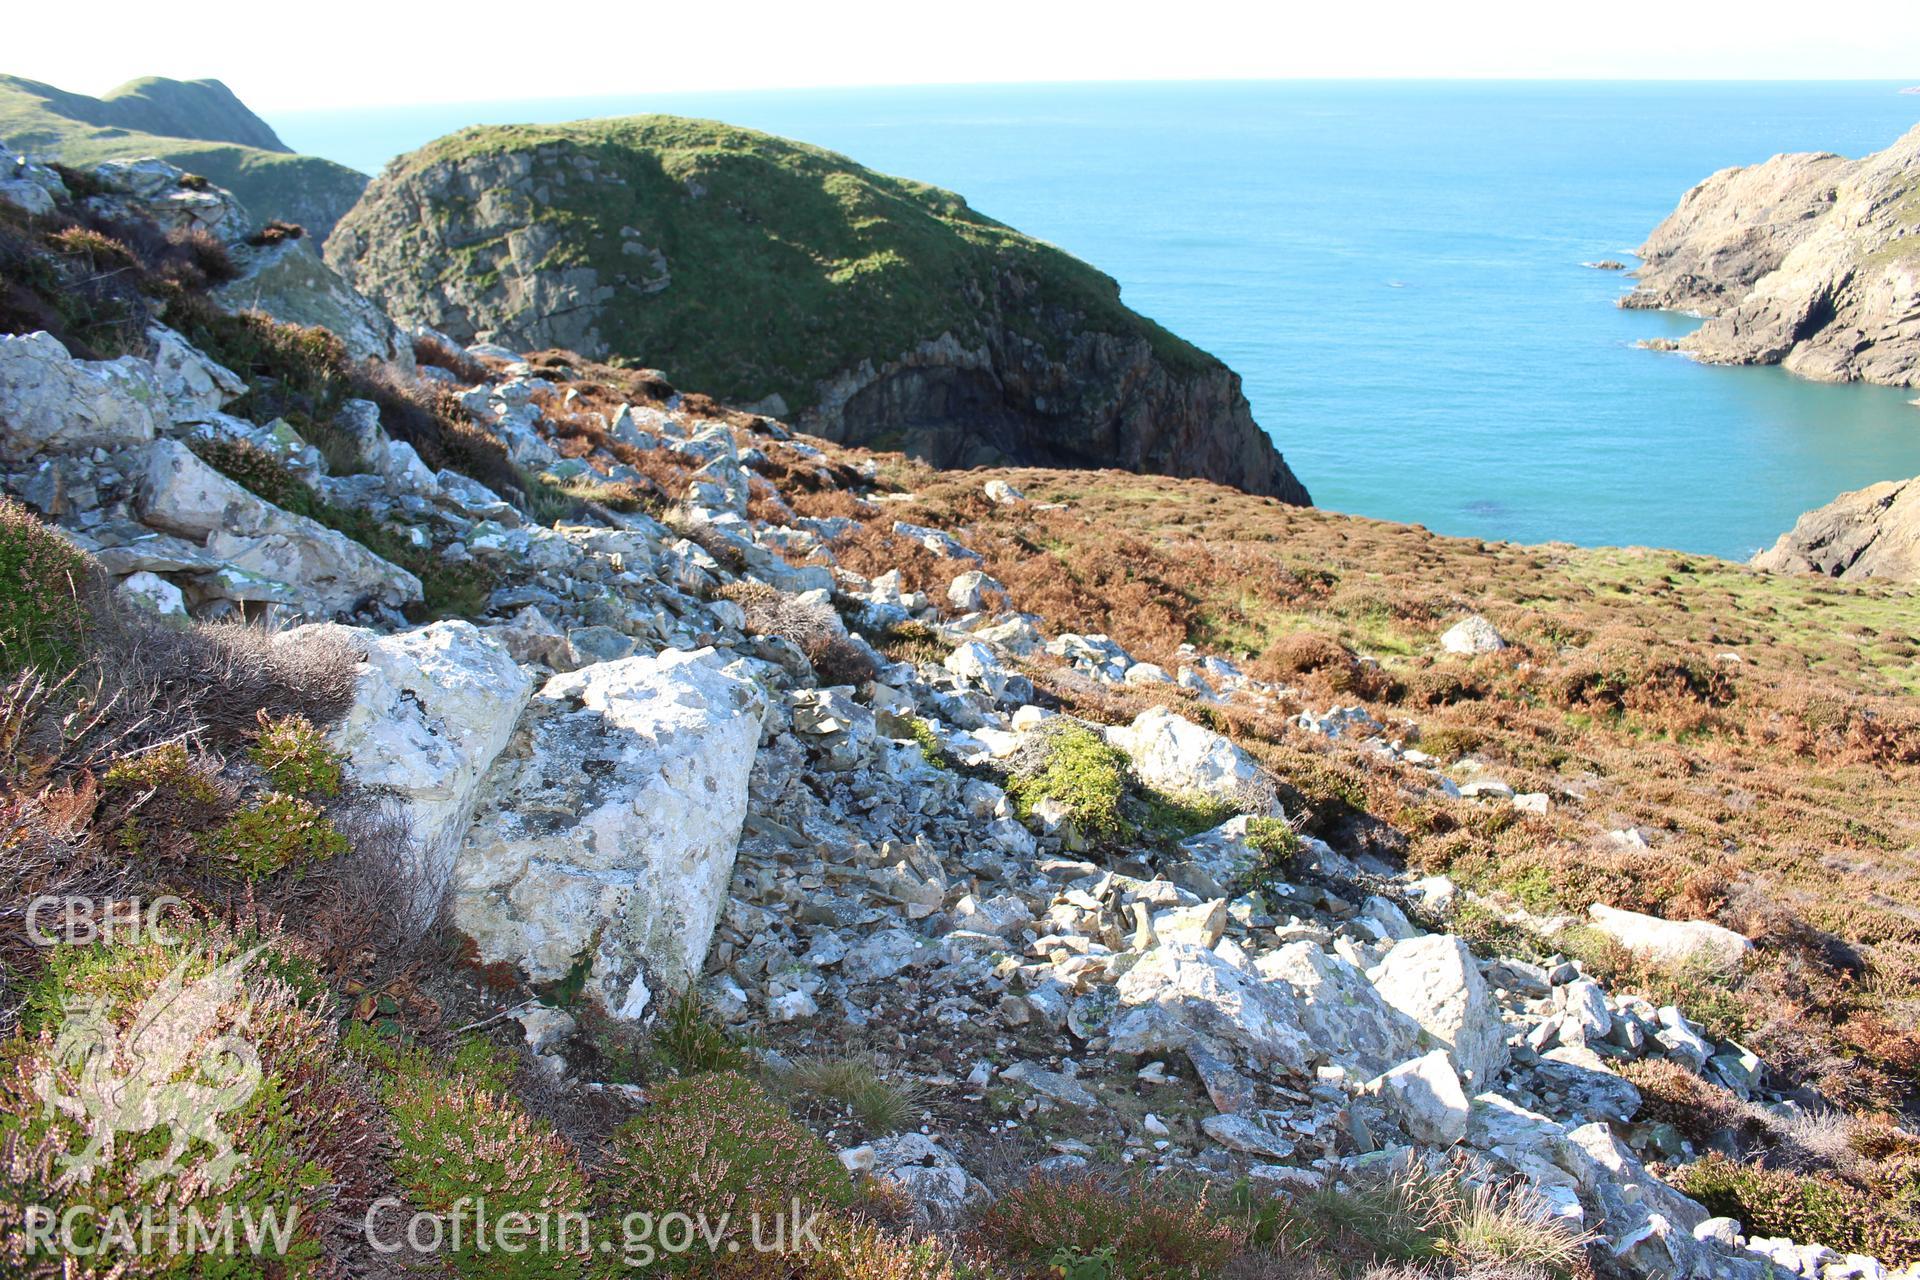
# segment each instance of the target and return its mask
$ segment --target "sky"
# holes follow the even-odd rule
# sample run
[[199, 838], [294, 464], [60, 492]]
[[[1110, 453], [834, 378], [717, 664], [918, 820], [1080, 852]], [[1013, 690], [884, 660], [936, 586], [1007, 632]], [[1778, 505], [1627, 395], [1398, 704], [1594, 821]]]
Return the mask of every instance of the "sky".
[[298, 110], [728, 89], [951, 83], [1310, 78], [1892, 79], [1920, 83], [1920, 1], [1846, 0], [1823, 21], [1811, 19], [1808, 0], [1705, 0], [1640, 7], [1584, 0], [1266, 0], [1152, 0], [970, 0], [958, 6], [901, 0], [723, 0], [670, 4], [573, 0], [554, 5], [338, 0], [310, 7], [197, 0], [188, 16], [164, 13], [148, 0], [96, 0], [85, 7], [84, 37], [64, 4], [20, 4], [8, 17], [3, 71], [95, 95], [140, 75], [220, 78], [256, 111]]

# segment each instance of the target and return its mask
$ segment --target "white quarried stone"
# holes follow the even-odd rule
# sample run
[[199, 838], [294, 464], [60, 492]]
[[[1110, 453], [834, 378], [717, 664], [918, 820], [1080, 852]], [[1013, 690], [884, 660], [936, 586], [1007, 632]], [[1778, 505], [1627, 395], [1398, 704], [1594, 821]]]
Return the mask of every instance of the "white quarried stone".
[[870, 1173], [876, 1182], [894, 1189], [906, 1197], [917, 1226], [950, 1226], [964, 1219], [968, 1212], [991, 1201], [990, 1191], [963, 1168], [950, 1152], [925, 1134], [909, 1132], [877, 1140], [870, 1145]]
[[588, 989], [617, 1017], [638, 1018], [655, 989], [683, 990], [698, 973], [723, 905], [746, 812], [748, 777], [759, 741], [765, 702], [758, 685], [711, 650], [671, 651], [598, 664], [551, 678], [533, 700], [522, 731], [496, 764], [455, 867], [454, 920], [475, 941], [483, 960], [512, 962], [537, 982], [561, 979], [580, 959], [589, 962]]
[[1239, 968], [1209, 950], [1188, 943], [1172, 942], [1155, 947], [1121, 978], [1116, 986], [1119, 1007], [1109, 1026], [1110, 1047], [1117, 1052], [1141, 1054], [1175, 1050], [1194, 1044], [1250, 1056], [1275, 1069], [1303, 1076], [1316, 1052], [1304, 1027], [1299, 1000], [1285, 982], [1268, 981]]
[[1407, 939], [1396, 943], [1379, 965], [1368, 974], [1382, 998], [1411, 1017], [1447, 1049], [1456, 1070], [1478, 1089], [1485, 1089], [1508, 1059], [1504, 1028], [1498, 1008], [1467, 945], [1455, 936], [1436, 934]]
[[176, 422], [199, 421], [205, 414], [216, 413], [247, 391], [247, 385], [239, 376], [196, 349], [182, 335], [163, 325], [148, 325], [147, 338], [152, 347], [151, 362], [172, 419]]
[[180, 589], [153, 572], [142, 570], [130, 575], [117, 584], [116, 593], [137, 606], [162, 615], [184, 616], [186, 612], [184, 596]]
[[1415, 1020], [1387, 1003], [1359, 969], [1340, 956], [1325, 952], [1313, 941], [1301, 939], [1260, 957], [1254, 965], [1263, 977], [1287, 983], [1299, 997], [1303, 1011], [1302, 1022], [1320, 1055], [1363, 1076], [1377, 1075], [1404, 1061], [1419, 1048], [1422, 1027]]
[[1645, 958], [1678, 964], [1701, 957], [1726, 968], [1736, 968], [1752, 948], [1752, 943], [1740, 933], [1707, 921], [1670, 921], [1597, 903], [1588, 908], [1592, 926], [1630, 951]]
[[1251, 756], [1224, 737], [1156, 705], [1140, 713], [1130, 725], [1110, 727], [1105, 731], [1108, 741], [1128, 755], [1138, 776], [1146, 783], [1178, 796], [1201, 796], [1238, 804], [1264, 792], [1263, 774]]
[[167, 400], [151, 365], [131, 355], [108, 361], [75, 360], [60, 341], [42, 330], [22, 335], [0, 335], [0, 457], [18, 461], [45, 452], [70, 452], [97, 447], [116, 448], [151, 440], [167, 419]]
[[46, 166], [35, 162], [25, 155], [17, 155], [0, 143], [0, 201], [10, 204], [31, 216], [45, 216], [53, 213], [58, 202], [70, 198], [70, 193], [58, 173]]
[[1400, 1064], [1369, 1082], [1365, 1091], [1381, 1096], [1391, 1106], [1410, 1136], [1419, 1142], [1450, 1146], [1466, 1137], [1471, 1110], [1457, 1074], [1446, 1050], [1436, 1050]]
[[1005, 593], [1005, 587], [994, 578], [978, 570], [970, 570], [956, 576], [950, 584], [947, 593], [948, 601], [954, 608], [963, 612], [973, 612], [985, 608], [992, 593]]
[[1006, 686], [1010, 674], [987, 645], [969, 639], [959, 645], [945, 658], [944, 665], [949, 672], [976, 685], [997, 697]]
[[983, 487], [983, 492], [988, 499], [997, 505], [1014, 505], [1025, 501], [1024, 494], [1003, 480], [988, 480]]
[[407, 886], [416, 923], [427, 924], [449, 882], [455, 853], [470, 821], [478, 790], [490, 766], [506, 745], [531, 694], [532, 680], [498, 639], [465, 621], [445, 621], [390, 635], [330, 624], [298, 628], [276, 636], [275, 645], [298, 646], [328, 634], [344, 637], [365, 654], [352, 709], [332, 733], [333, 745], [346, 756], [349, 775], [358, 784], [388, 792], [404, 806], [415, 860], [415, 884]]

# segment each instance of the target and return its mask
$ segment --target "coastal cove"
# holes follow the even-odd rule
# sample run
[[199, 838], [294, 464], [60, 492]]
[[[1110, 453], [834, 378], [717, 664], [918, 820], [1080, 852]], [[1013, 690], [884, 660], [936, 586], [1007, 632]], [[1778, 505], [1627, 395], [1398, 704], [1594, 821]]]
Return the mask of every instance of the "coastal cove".
[[1127, 303], [1217, 355], [1241, 374], [1256, 417], [1323, 506], [1464, 535], [1521, 541], [1656, 545], [1744, 558], [1836, 492], [1920, 472], [1920, 413], [1901, 389], [1813, 384], [1773, 369], [1705, 367], [1634, 344], [1691, 330], [1688, 316], [1617, 311], [1627, 280], [1580, 264], [1630, 253], [1689, 187], [1717, 169], [1803, 148], [1862, 154], [1887, 145], [1920, 115], [1896, 84], [1309, 83], [884, 89], [662, 95], [278, 114], [271, 121], [291, 147], [374, 172], [391, 157], [464, 124], [662, 111], [707, 116], [835, 148], [874, 168], [951, 187], [984, 212], [1058, 244], [1119, 279]]

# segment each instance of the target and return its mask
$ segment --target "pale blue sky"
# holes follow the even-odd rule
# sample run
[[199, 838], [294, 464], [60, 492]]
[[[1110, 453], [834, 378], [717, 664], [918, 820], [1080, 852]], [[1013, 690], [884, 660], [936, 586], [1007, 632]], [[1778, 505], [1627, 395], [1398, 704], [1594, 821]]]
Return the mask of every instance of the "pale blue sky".
[[176, 13], [157, 9], [149, 0], [94, 0], [80, 17], [61, 4], [18, 4], [8, 18], [4, 71], [95, 94], [140, 74], [221, 78], [256, 109], [273, 110], [722, 89], [871, 84], [1226, 78], [1395, 77], [1898, 79], [1920, 83], [1920, 0], [1850, 0], [1821, 8], [1799, 0], [1692, 0], [1687, 4], [1627, 5], [1579, 0], [1322, 0], [1318, 2], [974, 0], [948, 5], [915, 0], [741, 0], [662, 4], [584, 0], [553, 5], [349, 0], [293, 8], [252, 0], [204, 0]]

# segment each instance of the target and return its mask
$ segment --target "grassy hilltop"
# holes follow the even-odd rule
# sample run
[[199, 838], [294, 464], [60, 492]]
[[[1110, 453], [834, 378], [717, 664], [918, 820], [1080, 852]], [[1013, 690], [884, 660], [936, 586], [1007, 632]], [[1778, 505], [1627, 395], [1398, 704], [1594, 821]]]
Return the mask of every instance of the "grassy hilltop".
[[[992, 291], [995, 272], [1014, 271], [1035, 281], [1043, 304], [1082, 313], [1090, 327], [1144, 333], [1161, 360], [1185, 370], [1218, 363], [1209, 356], [1121, 304], [1117, 283], [1082, 260], [974, 211], [956, 192], [876, 172], [825, 149], [714, 121], [647, 115], [559, 124], [474, 127], [439, 140], [397, 161], [381, 182], [403, 188], [436, 167], [507, 156], [533, 156], [532, 171], [515, 189], [532, 193], [530, 219], [556, 231], [538, 269], [593, 268], [605, 280], [637, 280], [648, 272], [636, 242], [665, 255], [673, 285], [638, 304], [608, 308], [601, 327], [608, 351], [632, 353], [716, 394], [757, 398], [777, 391], [796, 412], [814, 402], [814, 384], [864, 357], [880, 362], [946, 330], [968, 341], [978, 327], [978, 301]], [[409, 243], [385, 246], [393, 261], [436, 262], [442, 278], [474, 274], [486, 285], [489, 242], [461, 235], [451, 257], [440, 253], [447, 226], [420, 225]], [[456, 196], [426, 217], [453, 224], [470, 215], [469, 202]], [[593, 163], [598, 181], [569, 182], [568, 174], [582, 158]], [[393, 284], [375, 267], [371, 285]], [[1036, 328], [1030, 336], [1046, 345], [1053, 336]]]

